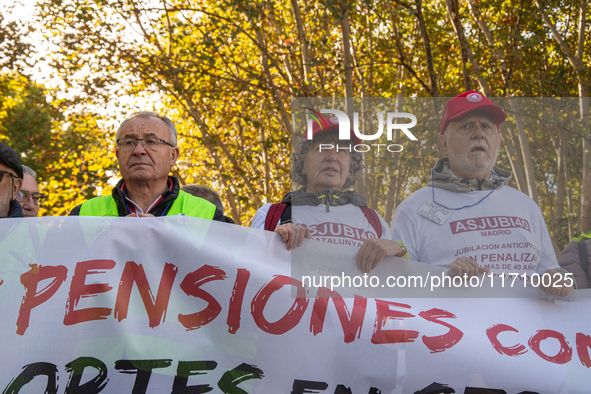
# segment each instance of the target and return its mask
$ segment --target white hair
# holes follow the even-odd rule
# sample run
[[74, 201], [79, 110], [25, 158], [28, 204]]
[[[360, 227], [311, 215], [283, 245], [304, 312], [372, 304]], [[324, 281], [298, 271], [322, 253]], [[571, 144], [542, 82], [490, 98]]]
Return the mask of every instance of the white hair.
[[170, 142], [173, 146], [177, 146], [177, 131], [175, 126], [171, 120], [165, 116], [161, 115], [157, 112], [153, 111], [141, 111], [133, 113], [124, 120], [119, 127], [116, 133], [115, 140], [117, 140], [121, 131], [126, 124], [130, 121], [135, 118], [146, 119], [153, 117], [157, 118], [163, 121], [167, 126], [170, 130], [171, 134]]
[[37, 180], [37, 176], [36, 172], [29, 167], [22, 164], [23, 172], [29, 174], [35, 181]]

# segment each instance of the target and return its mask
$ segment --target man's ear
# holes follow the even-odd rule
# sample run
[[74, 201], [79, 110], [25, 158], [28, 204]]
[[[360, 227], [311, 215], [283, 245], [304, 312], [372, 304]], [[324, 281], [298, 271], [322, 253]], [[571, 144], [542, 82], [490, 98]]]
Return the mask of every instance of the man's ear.
[[19, 178], [18, 178], [14, 180], [13, 181], [13, 188], [12, 199], [10, 200], [16, 200], [21, 189], [23, 180]]
[[178, 147], [175, 147], [171, 148], [171, 167], [173, 167], [176, 163], [180, 154], [180, 150]]
[[438, 144], [441, 150], [446, 156], [448, 155], [448, 151], [447, 140], [444, 134], [440, 134], [438, 138]]

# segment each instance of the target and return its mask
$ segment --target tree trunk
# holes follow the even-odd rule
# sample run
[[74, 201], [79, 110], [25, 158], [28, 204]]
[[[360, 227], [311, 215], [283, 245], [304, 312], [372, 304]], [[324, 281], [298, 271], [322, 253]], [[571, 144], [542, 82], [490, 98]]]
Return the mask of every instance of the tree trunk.
[[[583, 176], [582, 185], [588, 185], [591, 181], [591, 144], [589, 141], [591, 134], [589, 108], [589, 86], [586, 80], [584, 66], [578, 74], [578, 81], [581, 123], [583, 130], [588, 130], [586, 137], [582, 139], [583, 149]], [[586, 26], [586, 16], [587, 0], [581, 0], [580, 6], [579, 29], [578, 40], [577, 57], [580, 61], [582, 67], [583, 61]], [[585, 199], [589, 197], [582, 193], [581, 210], [584, 205]], [[583, 186], [580, 190], [584, 190]]]
[[559, 140], [555, 148], [556, 154], [557, 169], [556, 180], [556, 202], [555, 217], [557, 222], [563, 219], [564, 213], [564, 203], [566, 192], [566, 187], [565, 170], [564, 166], [566, 162], [565, 158], [567, 147], [566, 148], [567, 140], [566, 130], [559, 130]]
[[[591, 197], [582, 192], [585, 188], [585, 186], [591, 184], [591, 144], [589, 141], [591, 137], [589, 109], [589, 90], [583, 81], [579, 81], [579, 96], [582, 131], [588, 130], [583, 139], [582, 137], [583, 153], [583, 177], [581, 183], [581, 188], [580, 209], [582, 210], [585, 205], [587, 199]], [[583, 217], [582, 211], [579, 217]]]
[[[429, 75], [431, 91], [430, 93], [433, 98], [439, 95], [436, 74], [434, 68], [433, 58], [431, 50], [430, 41], [426, 28], [424, 17], [423, 17], [421, 0], [415, 0], [415, 15], [417, 19], [422, 38], [425, 51], [427, 67]], [[451, 0], [456, 1], [458, 0]]]
[[[568, 220], [568, 228], [569, 240], [574, 237], [574, 214], [572, 200], [572, 189], [568, 187], [567, 192], [567, 198]], [[565, 174], [564, 176], [566, 185], [570, 182], [570, 178], [569, 173], [567, 156], [566, 154], [562, 157], [565, 162], [563, 166]]]
[[515, 98], [509, 98], [509, 104], [513, 112], [517, 128], [517, 133], [520, 145], [523, 162], [524, 165], [527, 184], [528, 195], [537, 203], [538, 199], [537, 189], [535, 181], [535, 171], [529, 145], [529, 140], [525, 130], [525, 126], [523, 122], [522, 116], [518, 115], [519, 109], [518, 103], [517, 103]]
[[[341, 11], [341, 17], [340, 21], [342, 34], [342, 46], [343, 54], [344, 74], [345, 78], [344, 83], [345, 89], [346, 111], [351, 121], [353, 120], [354, 104], [353, 78], [351, 46], [350, 23], [349, 24], [348, 10], [344, 7]], [[367, 199], [368, 198], [366, 181], [367, 169], [363, 169], [359, 175], [358, 173], [357, 186], [357, 191]]]
[[264, 41], [261, 33], [259, 29], [257, 29], [256, 34], [259, 46], [261, 57], [261, 63], [263, 67], [264, 74], [267, 80], [267, 83], [271, 91], [274, 100], [280, 115], [281, 124], [283, 127], [285, 132], [289, 135], [292, 133], [290, 119], [285, 109], [283, 100], [278, 91], [273, 81], [270, 71], [268, 60], [267, 51], [263, 48], [265, 48]]
[[[585, 42], [586, 16], [587, 0], [581, 0], [580, 5], [577, 53], [573, 54], [568, 45], [548, 16], [544, 10], [540, 0], [535, 0], [543, 22], [551, 31], [555, 39], [577, 75], [579, 92], [580, 106], [580, 116], [582, 129], [588, 131], [582, 140], [583, 150], [583, 178], [581, 184], [581, 194], [580, 209], [584, 206], [588, 197], [582, 191], [585, 190], [585, 186], [591, 182], [591, 145], [588, 141], [591, 136], [589, 117], [589, 86], [586, 77], [585, 66], [583, 62], [584, 46]], [[582, 210], [580, 216], [582, 219]]]
[[342, 44], [343, 50], [344, 73], [345, 77], [344, 86], [345, 84], [346, 111], [349, 116], [349, 119], [353, 119], [353, 114], [354, 110], [353, 101], [354, 94], [353, 87], [353, 75], [352, 64], [350, 27], [348, 14], [348, 10], [344, 8], [341, 15]]
[[225, 192], [226, 198], [229, 203], [231, 211], [231, 216], [235, 223], [239, 225], [242, 225], [240, 214], [237, 208], [236, 201], [234, 194], [229, 187], [225, 187]]
[[458, 0], [447, 0], [445, 1], [448, 12], [450, 18], [458, 39], [460, 47], [462, 63], [463, 74], [464, 84], [465, 91], [472, 90], [471, 85], [470, 78], [468, 73], [467, 64], [469, 61], [468, 46], [463, 27], [460, 19], [459, 12], [459, 7]]
[[[270, 188], [270, 179], [271, 175], [270, 173], [269, 158], [266, 143], [265, 128], [265, 124], [263, 121], [260, 128], [261, 136], [262, 157], [264, 164], [265, 171], [264, 182], [264, 203], [267, 203], [272, 196]], [[263, 114], [264, 110], [261, 102], [261, 118], [263, 118]]]
[[510, 163], [512, 170], [514, 176], [519, 190], [525, 193], [528, 189], [525, 175], [521, 158], [517, 153], [518, 148], [514, 141], [514, 137], [510, 129], [503, 122], [499, 128], [506, 148], [509, 155]]
[[[301, 16], [299, 4], [298, 4], [297, 0], [291, 0], [291, 4], [298, 33], [298, 40], [301, 47], [302, 59], [303, 79], [305, 84], [309, 84], [310, 72], [310, 58], [307, 38]], [[307, 87], [305, 90], [308, 91]]]
[[[550, 227], [549, 231], [551, 239], [552, 245], [557, 256], [561, 254], [561, 249], [556, 240], [556, 223], [554, 210], [553, 203], [551, 199], [547, 199], [548, 206], [550, 219]], [[551, 194], [548, 185], [549, 183], [547, 179], [547, 174], [544, 174], [544, 185], [546, 189], [546, 194]]]
[[[400, 155], [396, 155], [394, 158], [394, 169], [390, 174], [390, 180], [388, 186], [385, 211], [385, 220], [389, 223], [391, 222], [397, 203], [396, 199], [398, 190], [397, 186], [402, 180], [400, 168]], [[399, 65], [398, 72], [398, 81], [399, 81], [397, 89], [396, 105], [395, 110], [397, 112], [402, 112], [402, 106], [406, 87], [403, 83], [405, 75], [405, 71], [403, 67]], [[394, 139], [394, 143], [398, 144], [400, 141], [400, 130], [396, 128]]]
[[[494, 37], [488, 27], [485, 20], [482, 16], [479, 9], [475, 3], [475, 0], [468, 0], [469, 8], [480, 29], [485, 37], [495, 56], [499, 62], [499, 66], [501, 73], [504, 78], [507, 76], [507, 70], [505, 58], [503, 51], [497, 48], [496, 46]], [[509, 81], [505, 80], [505, 84]]]

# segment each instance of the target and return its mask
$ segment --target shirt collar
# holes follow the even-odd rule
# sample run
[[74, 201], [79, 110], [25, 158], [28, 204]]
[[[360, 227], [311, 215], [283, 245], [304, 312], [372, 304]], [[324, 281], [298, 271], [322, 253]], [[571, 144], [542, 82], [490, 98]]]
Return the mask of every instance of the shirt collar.
[[168, 192], [172, 191], [173, 185], [172, 179], [168, 178], [167, 181], [168, 189], [153, 202], [148, 208], [145, 212], [132, 200], [128, 197], [126, 193], [125, 182], [123, 182], [120, 189], [124, 196], [125, 200], [132, 204], [126, 204], [130, 212], [134, 214], [138, 217], [140, 213], [148, 213], [161, 202], [164, 198], [164, 194], [168, 193]]

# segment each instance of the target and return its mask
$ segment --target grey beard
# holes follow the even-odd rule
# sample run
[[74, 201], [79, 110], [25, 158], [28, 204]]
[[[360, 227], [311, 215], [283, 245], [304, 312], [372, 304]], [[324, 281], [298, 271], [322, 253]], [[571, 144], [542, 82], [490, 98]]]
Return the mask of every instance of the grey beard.
[[496, 151], [493, 158], [492, 157], [487, 160], [483, 161], [473, 162], [469, 160], [467, 155], [463, 155], [459, 159], [457, 155], [455, 160], [453, 160], [457, 163], [457, 167], [462, 169], [465, 172], [480, 172], [486, 170], [492, 170], [496, 162], [498, 155], [498, 151]]

